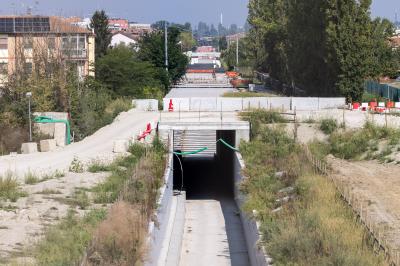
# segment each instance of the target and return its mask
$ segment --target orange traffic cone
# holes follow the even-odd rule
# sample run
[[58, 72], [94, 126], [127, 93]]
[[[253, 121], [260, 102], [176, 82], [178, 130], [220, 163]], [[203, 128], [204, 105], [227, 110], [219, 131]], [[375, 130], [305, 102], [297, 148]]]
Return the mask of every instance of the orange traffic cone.
[[170, 111], [168, 112], [173, 112], [174, 110], [172, 99], [170, 99], [169, 106], [168, 110]]

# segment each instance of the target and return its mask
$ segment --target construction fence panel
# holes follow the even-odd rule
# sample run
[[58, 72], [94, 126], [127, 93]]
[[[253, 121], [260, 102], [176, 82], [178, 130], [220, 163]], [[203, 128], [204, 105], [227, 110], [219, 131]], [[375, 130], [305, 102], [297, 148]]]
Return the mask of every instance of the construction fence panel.
[[371, 94], [372, 94], [389, 99], [396, 102], [400, 101], [400, 88], [397, 88], [388, 84], [380, 84], [376, 82], [372, 81], [367, 81], [365, 84], [365, 91]]

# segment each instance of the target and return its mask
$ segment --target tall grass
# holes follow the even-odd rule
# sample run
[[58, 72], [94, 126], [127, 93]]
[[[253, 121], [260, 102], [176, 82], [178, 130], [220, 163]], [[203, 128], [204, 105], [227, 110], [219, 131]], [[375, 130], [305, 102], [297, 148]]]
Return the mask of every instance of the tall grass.
[[0, 201], [5, 200], [9, 200], [13, 202], [17, 202], [18, 198], [26, 196], [26, 192], [21, 191], [19, 184], [16, 179], [17, 178], [13, 177], [11, 173], [7, 173], [4, 177], [0, 176]]
[[[122, 200], [114, 204], [106, 220], [102, 222], [95, 234], [96, 241], [90, 250], [89, 256], [96, 254], [98, 262], [88, 262], [92, 265], [134, 265], [142, 265], [145, 258], [146, 244], [146, 239], [148, 224], [157, 205], [156, 204], [159, 190], [162, 185], [162, 178], [165, 168], [165, 148], [157, 138], [150, 149], [146, 149], [142, 146], [134, 146], [131, 148], [132, 156], [131, 160], [137, 160], [137, 166], [131, 169], [130, 174], [119, 194]], [[111, 180], [116, 180], [114, 175]]]
[[[342, 202], [333, 185], [324, 178], [310, 174], [311, 166], [305, 157], [302, 148], [279, 127], [267, 127], [259, 120], [259, 125], [253, 133], [254, 137], [250, 143], [242, 143], [240, 149], [246, 164], [244, 175], [248, 177], [242, 184], [242, 192], [248, 197], [243, 208], [251, 214], [253, 210], [257, 210], [257, 218], [261, 223], [261, 228], [268, 254], [274, 259], [274, 265], [385, 265], [383, 258], [375, 255], [372, 249], [364, 239], [364, 232], [361, 226], [356, 223], [351, 210]], [[285, 203], [277, 199], [288, 197], [289, 201]], [[288, 187], [293, 188], [293, 192], [285, 192]], [[258, 115], [249, 115], [256, 119]]]
[[99, 222], [105, 219], [106, 215], [106, 211], [103, 209], [89, 211], [83, 218], [79, 218], [71, 209], [66, 217], [61, 220], [57, 225], [51, 226], [45, 231], [44, 237], [33, 251], [33, 255], [36, 260], [38, 265], [58, 266], [61, 265], [77, 265], [84, 251], [92, 238], [92, 235]]
[[338, 157], [344, 159], [360, 159], [365, 158], [365, 153], [379, 155], [376, 153], [378, 149], [378, 143], [386, 139], [388, 148], [393, 148], [400, 143], [400, 130], [387, 127], [380, 127], [368, 121], [361, 130], [355, 130], [343, 132], [335, 132], [330, 136], [329, 141], [331, 148], [329, 152]]

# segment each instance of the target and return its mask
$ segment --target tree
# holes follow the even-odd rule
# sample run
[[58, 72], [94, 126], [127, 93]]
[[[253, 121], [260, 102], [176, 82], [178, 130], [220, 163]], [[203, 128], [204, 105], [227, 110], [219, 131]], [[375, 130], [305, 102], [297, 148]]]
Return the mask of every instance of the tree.
[[128, 47], [124, 45], [120, 45], [110, 50], [101, 58], [97, 60], [96, 65], [97, 76], [98, 80], [104, 84], [106, 88], [112, 91], [114, 96], [127, 96], [141, 98], [145, 87], [153, 87], [161, 90], [162, 84], [158, 77], [158, 70], [149, 62], [145, 62], [138, 59], [135, 53]]
[[108, 26], [108, 17], [103, 9], [100, 11], [96, 11], [92, 17], [90, 26], [92, 30], [93, 29], [96, 36], [95, 39], [95, 50], [96, 58], [99, 58], [105, 55], [109, 46], [110, 46], [112, 36]]
[[183, 52], [184, 51], [188, 51], [192, 50], [193, 47], [196, 46], [196, 40], [193, 38], [192, 33], [193, 32], [181, 32], [179, 37], [181, 44]]
[[143, 37], [139, 42], [139, 47], [138, 58], [144, 61], [150, 62], [159, 69], [160, 80], [163, 80], [166, 89], [169, 88], [170, 82], [174, 83], [181, 79], [185, 73], [188, 62], [188, 58], [181, 52], [181, 47], [179, 43], [179, 38], [181, 31], [175, 27], [168, 27], [168, 74], [165, 70], [165, 46], [164, 31], [155, 31]]

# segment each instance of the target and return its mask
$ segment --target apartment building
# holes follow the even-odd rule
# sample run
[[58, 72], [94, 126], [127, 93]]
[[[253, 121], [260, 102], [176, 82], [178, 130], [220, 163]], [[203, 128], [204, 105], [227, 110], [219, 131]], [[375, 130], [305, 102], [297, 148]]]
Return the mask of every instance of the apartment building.
[[95, 47], [95, 43], [94, 34], [89, 30], [75, 26], [63, 18], [59, 17], [33, 16], [0, 16], [0, 84], [5, 82], [7, 78], [14, 74], [22, 71], [29, 74], [35, 71], [46, 71], [43, 65], [53, 60], [65, 65], [71, 66], [76, 69], [78, 77], [82, 78], [89, 75], [94, 75]]

